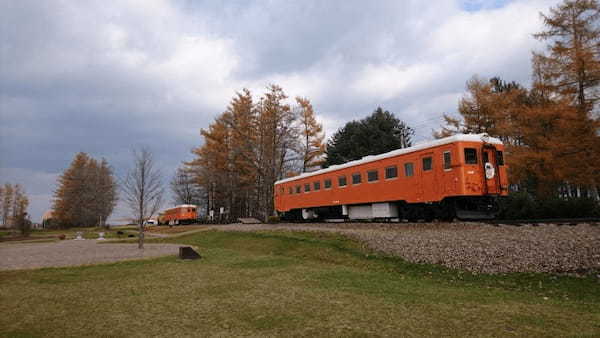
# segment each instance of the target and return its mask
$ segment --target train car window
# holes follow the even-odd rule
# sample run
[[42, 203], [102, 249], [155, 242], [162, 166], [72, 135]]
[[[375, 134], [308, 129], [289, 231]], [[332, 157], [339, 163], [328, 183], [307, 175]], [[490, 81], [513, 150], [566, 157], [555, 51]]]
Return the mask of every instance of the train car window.
[[345, 176], [342, 176], [338, 177], [338, 186], [341, 187], [345, 186], [347, 185], [347, 181]]
[[320, 190], [320, 181], [317, 181], [313, 183], [314, 189], [316, 191]]
[[472, 148], [465, 148], [464, 151], [465, 159], [465, 163], [468, 164], [477, 164], [477, 153], [476, 149]]
[[353, 174], [352, 175], [352, 184], [360, 184], [361, 182], [361, 174], [359, 173], [355, 173]]
[[292, 187], [289, 187], [288, 192], [288, 194], [291, 194], [289, 195], [293, 194], [293, 190]]
[[484, 151], [483, 154], [483, 163], [488, 163], [489, 161], [489, 159], [488, 152]]
[[367, 172], [367, 176], [368, 182], [378, 181], [378, 171], [376, 170], [372, 170]]
[[447, 151], [443, 153], [443, 168], [446, 170], [450, 170], [451, 168], [451, 152], [449, 151]]
[[294, 188], [296, 189], [296, 193], [301, 193], [301, 187], [302, 186], [298, 185]]
[[397, 166], [390, 166], [385, 169], [385, 178], [388, 179], [397, 177], [398, 173], [397, 170]]
[[407, 177], [411, 177], [415, 174], [414, 173], [413, 163], [406, 163], [404, 164], [405, 172], [405, 176]]
[[501, 151], [497, 151], [496, 154], [497, 164], [500, 165], [504, 165], [504, 163], [503, 152]]
[[324, 188], [326, 189], [330, 189], [332, 184], [331, 179], [326, 179], [324, 182]]
[[428, 171], [432, 170], [432, 157], [426, 157], [422, 159], [422, 165], [423, 171]]
[[311, 188], [310, 190], [310, 184], [305, 184], [304, 187], [304, 192], [310, 192]]

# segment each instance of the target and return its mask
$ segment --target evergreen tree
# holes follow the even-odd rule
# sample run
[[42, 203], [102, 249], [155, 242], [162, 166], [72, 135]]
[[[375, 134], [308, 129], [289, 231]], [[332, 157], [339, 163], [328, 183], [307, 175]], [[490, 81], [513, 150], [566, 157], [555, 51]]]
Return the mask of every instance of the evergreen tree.
[[411, 146], [412, 142], [411, 138], [414, 132], [408, 125], [394, 116], [393, 114], [378, 107], [373, 114], [362, 120], [358, 121], [351, 121], [335, 133], [328, 143], [326, 152], [327, 156], [326, 162], [326, 166], [345, 163], [349, 161], [356, 160], [368, 155], [374, 155], [384, 153], [393, 150]]

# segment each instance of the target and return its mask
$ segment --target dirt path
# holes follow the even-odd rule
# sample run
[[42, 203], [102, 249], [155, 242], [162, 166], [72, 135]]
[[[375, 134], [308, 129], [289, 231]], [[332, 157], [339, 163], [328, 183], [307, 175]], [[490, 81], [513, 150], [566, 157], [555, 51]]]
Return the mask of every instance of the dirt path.
[[177, 255], [179, 244], [144, 244], [144, 250], [139, 250], [136, 244], [102, 244], [95, 240], [67, 240], [57, 242], [45, 243], [10, 244], [0, 244], [0, 270], [28, 269], [46, 267], [76, 266], [136, 259], [141, 259], [169, 255]]

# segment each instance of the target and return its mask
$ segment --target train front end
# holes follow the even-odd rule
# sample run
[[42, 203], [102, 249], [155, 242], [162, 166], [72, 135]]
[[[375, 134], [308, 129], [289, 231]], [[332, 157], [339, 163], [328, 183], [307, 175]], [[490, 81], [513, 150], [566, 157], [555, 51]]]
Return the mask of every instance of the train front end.
[[499, 211], [500, 200], [508, 194], [509, 185], [507, 168], [504, 153], [504, 146], [500, 140], [483, 135], [480, 141], [468, 141], [457, 144], [463, 157], [459, 175], [461, 189], [460, 196], [453, 198], [457, 218], [465, 220], [476, 219], [492, 219], [496, 217]]

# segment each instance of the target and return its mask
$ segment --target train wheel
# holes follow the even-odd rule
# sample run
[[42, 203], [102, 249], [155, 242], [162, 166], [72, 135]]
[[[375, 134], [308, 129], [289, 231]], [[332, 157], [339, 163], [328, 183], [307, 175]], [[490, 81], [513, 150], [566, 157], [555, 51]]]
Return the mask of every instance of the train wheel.
[[444, 201], [440, 204], [439, 209], [439, 219], [444, 222], [452, 222], [454, 219], [456, 215], [455, 203], [447, 201]]

